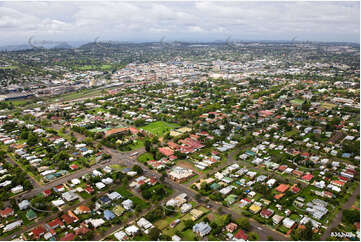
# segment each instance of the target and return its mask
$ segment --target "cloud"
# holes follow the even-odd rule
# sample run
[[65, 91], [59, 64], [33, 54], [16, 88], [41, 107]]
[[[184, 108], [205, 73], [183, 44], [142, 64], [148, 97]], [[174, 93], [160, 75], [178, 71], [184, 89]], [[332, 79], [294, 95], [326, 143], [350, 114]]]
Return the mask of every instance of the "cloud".
[[298, 40], [343, 41], [359, 42], [360, 32], [360, 6], [358, 2], [208, 2], [204, 1], [188, 2], [154, 2], [148, 1], [138, 2], [50, 2], [0, 2], [0, 36], [5, 36], [0, 42], [26, 41], [29, 36], [35, 35], [39, 38], [69, 40], [77, 40], [92, 41], [97, 35], [110, 40], [127, 41], [141, 41], [158, 40], [165, 34], [169, 40], [191, 40], [210, 41], [224, 39], [231, 35], [232, 39], [249, 40], [287, 40], [296, 35]]

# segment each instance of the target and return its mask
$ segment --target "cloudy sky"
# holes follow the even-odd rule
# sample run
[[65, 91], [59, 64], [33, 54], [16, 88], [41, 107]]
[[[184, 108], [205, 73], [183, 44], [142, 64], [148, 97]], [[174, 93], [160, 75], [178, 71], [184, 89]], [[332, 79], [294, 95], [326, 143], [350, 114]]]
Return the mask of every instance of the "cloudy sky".
[[203, 1], [169, 2], [138, 1], [134, 2], [63, 2], [50, 1], [46, 2], [0, 2], [0, 45], [17, 44], [27, 43], [29, 38], [33, 35], [33, 41], [94, 41], [98, 36], [101, 41], [159, 41], [163, 36], [168, 41], [204, 41], [225, 40], [229, 37], [233, 40], [290, 40], [296, 37], [296, 40], [327, 41], [341, 41], [360, 42], [360, 7], [359, 2], [207, 2]]

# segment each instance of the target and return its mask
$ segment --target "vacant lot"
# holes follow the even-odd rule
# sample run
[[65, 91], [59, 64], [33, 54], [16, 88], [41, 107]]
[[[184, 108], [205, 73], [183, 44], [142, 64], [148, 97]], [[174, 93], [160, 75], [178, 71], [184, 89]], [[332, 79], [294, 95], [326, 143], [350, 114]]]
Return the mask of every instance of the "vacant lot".
[[321, 105], [322, 107], [327, 109], [331, 109], [337, 106], [337, 105], [331, 103], [323, 102]]

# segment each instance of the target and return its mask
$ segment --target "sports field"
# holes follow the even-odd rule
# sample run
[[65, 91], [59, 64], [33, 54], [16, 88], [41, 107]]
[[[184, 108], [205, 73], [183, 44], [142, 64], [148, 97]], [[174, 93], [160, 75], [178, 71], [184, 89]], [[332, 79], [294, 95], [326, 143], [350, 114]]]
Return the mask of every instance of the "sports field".
[[176, 128], [180, 127], [178, 124], [170, 123], [162, 121], [158, 121], [146, 125], [140, 128], [142, 128], [142, 129], [150, 132], [155, 135], [160, 136], [164, 135], [167, 132]]

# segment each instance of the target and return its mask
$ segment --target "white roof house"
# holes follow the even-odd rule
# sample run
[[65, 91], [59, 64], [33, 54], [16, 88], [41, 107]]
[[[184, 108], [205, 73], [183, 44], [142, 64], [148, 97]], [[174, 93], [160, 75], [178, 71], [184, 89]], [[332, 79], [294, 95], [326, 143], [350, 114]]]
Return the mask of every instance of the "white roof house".
[[105, 186], [105, 184], [101, 182], [97, 182], [95, 185], [97, 188], [98, 189], [100, 190], [104, 188]]
[[266, 183], [268, 187], [273, 187], [276, 182], [276, 179], [272, 178], [273, 179], [268, 180]]
[[81, 183], [81, 181], [77, 178], [75, 178], [71, 180], [72, 184], [77, 185]]
[[97, 170], [93, 170], [92, 172], [93, 176], [102, 176], [102, 173]]
[[293, 227], [295, 223], [295, 221], [287, 217], [282, 221], [284, 222], [282, 222], [285, 227], [289, 229]]
[[52, 201], [52, 204], [57, 207], [59, 207], [65, 204], [65, 202], [61, 199], [56, 200]]
[[132, 200], [128, 199], [124, 201], [123, 200], [122, 204], [124, 208], [124, 209], [129, 210], [133, 207], [133, 203]]
[[273, 223], [277, 225], [278, 224], [281, 222], [284, 217], [279, 215], [275, 214], [272, 218]]
[[109, 194], [106, 195], [108, 196], [110, 200], [117, 200], [122, 198], [122, 197], [119, 193], [114, 191], [115, 192], [113, 192]]
[[113, 179], [109, 178], [106, 178], [101, 180], [103, 183], [108, 185], [113, 183]]
[[114, 237], [118, 240], [120, 241], [125, 240], [126, 240], [127, 236], [127, 234], [125, 232], [121, 231], [114, 233]]
[[30, 204], [31, 203], [27, 200], [25, 200], [21, 201], [18, 205], [20, 210], [24, 210], [28, 208]]
[[20, 226], [21, 226], [21, 225], [23, 221], [22, 220], [18, 220], [16, 221], [11, 223], [7, 225], [3, 228], [3, 232], [6, 232], [11, 231]]
[[182, 205], [180, 209], [181, 211], [181, 213], [185, 213], [191, 210], [189, 209], [192, 209], [192, 204], [188, 203], [186, 203]]
[[104, 220], [100, 218], [101, 219], [89, 219], [88, 222], [92, 224], [93, 227], [96, 228], [100, 226], [106, 222]]
[[74, 192], [70, 191], [69, 191], [67, 192], [66, 192], [62, 194], [62, 198], [68, 202], [75, 200], [79, 198]]
[[197, 234], [202, 237], [203, 237], [208, 234], [211, 230], [211, 228], [208, 223], [204, 223], [203, 221], [199, 223], [198, 223], [193, 226], [193, 232]]
[[147, 229], [151, 228], [153, 227], [152, 223], [149, 222], [149, 221], [142, 217], [143, 218], [141, 218], [137, 221], [137, 225], [142, 228]]
[[11, 192], [15, 194], [23, 191], [23, 186], [22, 185], [18, 185], [18, 186], [12, 188], [11, 191]]
[[179, 236], [175, 235], [174, 235], [171, 237], [172, 241], [181, 241], [181, 238]]
[[125, 229], [126, 234], [130, 236], [136, 234], [139, 230], [139, 228], [137, 226], [133, 225], [129, 226]]

